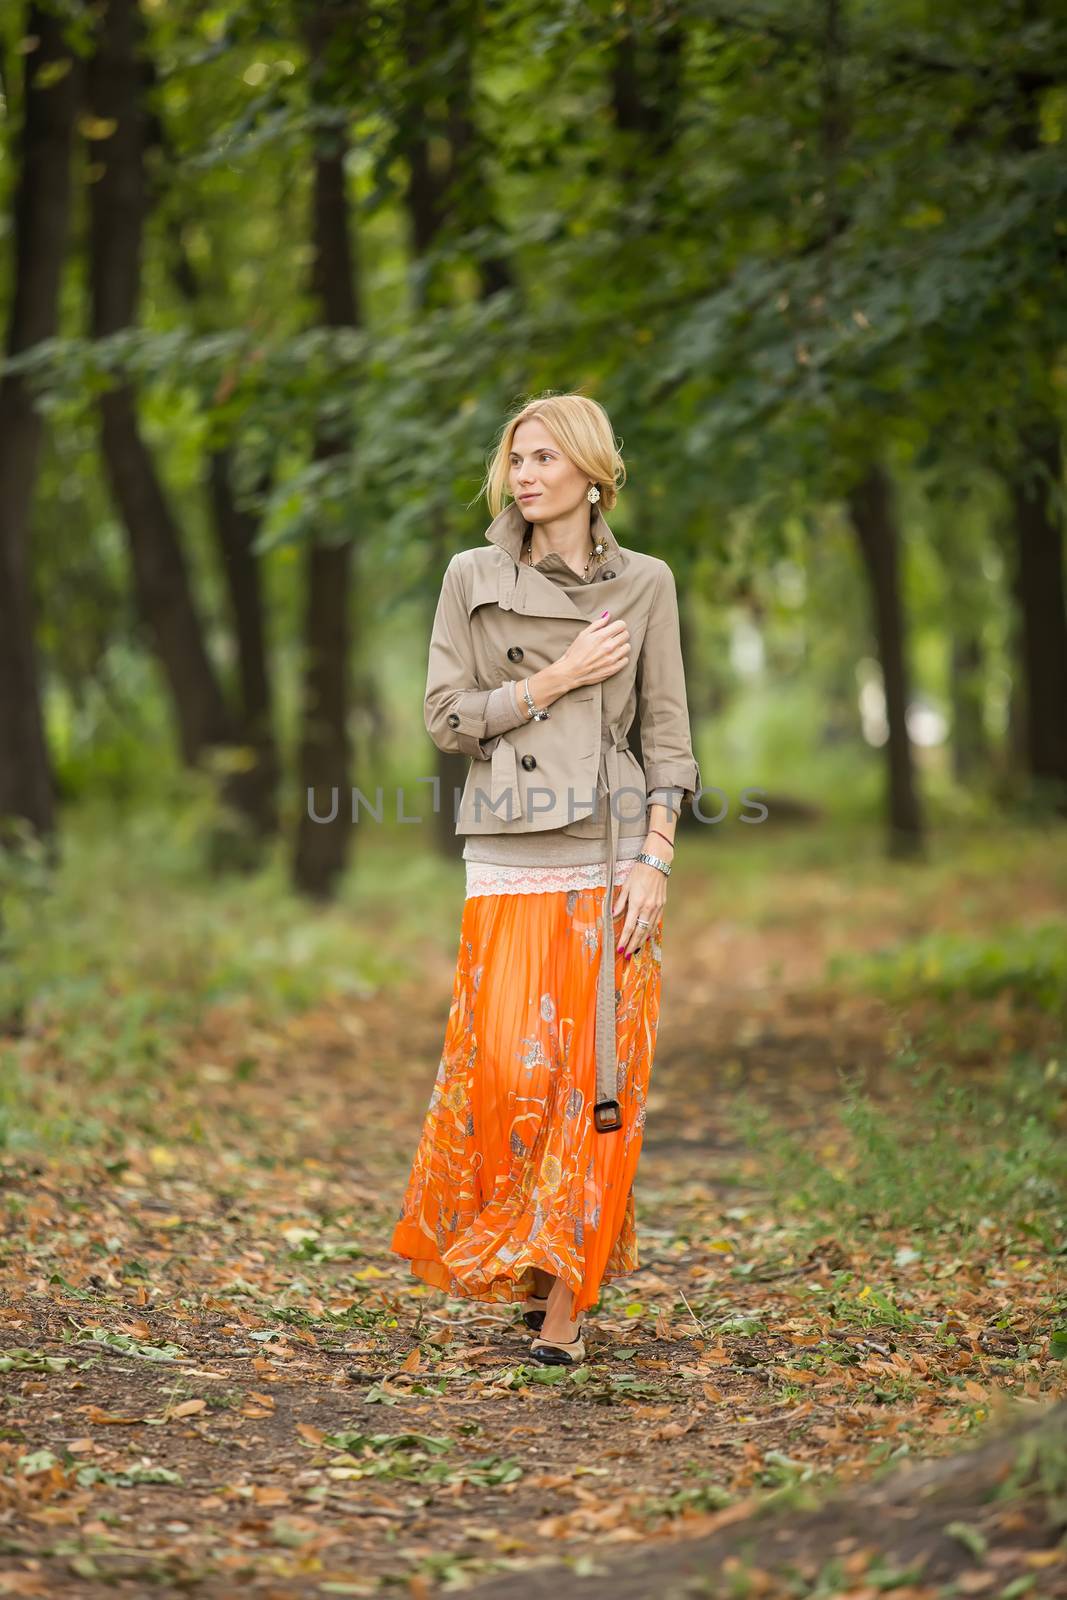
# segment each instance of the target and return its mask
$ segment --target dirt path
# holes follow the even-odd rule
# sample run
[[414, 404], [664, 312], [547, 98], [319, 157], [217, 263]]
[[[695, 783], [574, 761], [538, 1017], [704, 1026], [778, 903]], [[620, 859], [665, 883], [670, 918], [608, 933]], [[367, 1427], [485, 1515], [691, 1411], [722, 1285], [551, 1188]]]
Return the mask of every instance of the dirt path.
[[[741, 1090], [802, 1136], [821, 1139], [833, 1122], [841, 1067], [866, 1069], [872, 1094], [892, 1096], [891, 1052], [914, 1020], [820, 983], [823, 956], [801, 918], [758, 935], [681, 905], [675, 943], [665, 950], [665, 998], [649, 1124], [637, 1183], [640, 1272], [604, 1295], [580, 1374], [529, 1370], [512, 1310], [449, 1300], [419, 1284], [385, 1248], [439, 1055], [453, 969], [440, 950], [426, 949], [424, 979], [403, 991], [312, 1013], [268, 1034], [237, 1008], [209, 1017], [160, 1097], [158, 1142], [137, 1146], [115, 1134], [91, 1167], [8, 1158], [0, 1169], [7, 1223], [0, 1304], [0, 1593], [263, 1595], [368, 1594], [398, 1584], [416, 1597], [552, 1559], [578, 1577], [593, 1558], [710, 1531], [770, 1490], [866, 1481], [888, 1458], [949, 1455], [984, 1427], [1007, 1394], [1034, 1406], [1064, 1392], [1062, 1365], [1050, 1353], [1051, 1271], [1036, 1245], [1025, 1268], [1000, 1256], [955, 1260], [951, 1242], [890, 1257], [828, 1225], [799, 1250], [795, 1221], [767, 1202], [763, 1156], [740, 1139], [729, 1113]], [[1037, 1576], [1028, 1596], [1061, 1594], [1041, 1517], [1002, 1529], [997, 1581]], [[964, 1540], [959, 1570], [976, 1568]]]

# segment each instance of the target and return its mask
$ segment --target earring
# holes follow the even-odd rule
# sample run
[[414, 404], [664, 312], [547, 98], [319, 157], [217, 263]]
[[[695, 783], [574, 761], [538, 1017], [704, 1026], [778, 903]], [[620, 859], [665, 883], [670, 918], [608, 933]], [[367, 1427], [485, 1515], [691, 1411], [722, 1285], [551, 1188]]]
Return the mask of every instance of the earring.
[[586, 498], [590, 503], [594, 504], [600, 500], [600, 491], [598, 485], [594, 484], [588, 489]]

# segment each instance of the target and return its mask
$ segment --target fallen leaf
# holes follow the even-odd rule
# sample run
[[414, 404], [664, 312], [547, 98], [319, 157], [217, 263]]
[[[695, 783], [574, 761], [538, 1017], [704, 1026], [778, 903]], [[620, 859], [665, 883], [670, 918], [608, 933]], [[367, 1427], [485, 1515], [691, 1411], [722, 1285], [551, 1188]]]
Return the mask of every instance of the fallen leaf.
[[125, 1416], [110, 1413], [95, 1405], [91, 1405], [85, 1408], [87, 1417], [90, 1422], [102, 1425], [141, 1425], [146, 1422], [146, 1418], [142, 1416]]

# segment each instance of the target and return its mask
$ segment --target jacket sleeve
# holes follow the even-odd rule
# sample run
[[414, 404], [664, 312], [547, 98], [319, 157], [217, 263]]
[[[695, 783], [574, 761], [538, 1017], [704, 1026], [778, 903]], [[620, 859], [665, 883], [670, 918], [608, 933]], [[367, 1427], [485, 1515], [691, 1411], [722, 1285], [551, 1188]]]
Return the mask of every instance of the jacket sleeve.
[[682, 794], [695, 795], [703, 783], [693, 750], [686, 693], [675, 580], [670, 566], [664, 562], [652, 603], [636, 671], [640, 736], [648, 794], [664, 789], [674, 790], [676, 805], [659, 793], [654, 798], [679, 810]]
[[519, 682], [510, 680], [492, 691], [487, 703], [486, 718], [488, 735], [500, 734], [529, 721], [530, 717], [528, 711], [519, 708]]
[[465, 754], [477, 759], [489, 759], [503, 731], [527, 721], [527, 712], [518, 710], [508, 683], [490, 691], [469, 686], [476, 676], [468, 607], [457, 557], [453, 556], [445, 571], [431, 633], [424, 704], [424, 724], [435, 745], [445, 752]]
[[676, 815], [680, 815], [681, 803], [678, 788], [655, 788], [649, 787], [647, 794], [648, 802], [662, 805]]

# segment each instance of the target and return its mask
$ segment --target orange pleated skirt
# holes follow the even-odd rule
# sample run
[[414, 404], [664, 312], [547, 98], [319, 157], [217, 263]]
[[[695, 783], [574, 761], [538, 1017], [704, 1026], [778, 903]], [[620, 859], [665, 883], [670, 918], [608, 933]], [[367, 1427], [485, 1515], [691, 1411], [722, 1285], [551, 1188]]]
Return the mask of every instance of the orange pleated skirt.
[[[443, 1052], [390, 1246], [420, 1279], [454, 1296], [489, 1302], [521, 1301], [534, 1292], [534, 1267], [565, 1280], [574, 1292], [575, 1315], [596, 1304], [601, 1284], [635, 1271], [638, 1265], [633, 1186], [643, 1134], [660, 1003], [662, 915], [630, 960], [615, 952], [615, 1016], [621, 1130], [600, 1134], [591, 1123], [595, 1092], [595, 1005], [604, 887], [469, 895], [463, 904], [458, 957]], [[615, 916], [615, 947], [621, 937], [626, 913]]]

